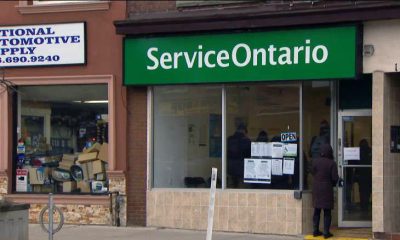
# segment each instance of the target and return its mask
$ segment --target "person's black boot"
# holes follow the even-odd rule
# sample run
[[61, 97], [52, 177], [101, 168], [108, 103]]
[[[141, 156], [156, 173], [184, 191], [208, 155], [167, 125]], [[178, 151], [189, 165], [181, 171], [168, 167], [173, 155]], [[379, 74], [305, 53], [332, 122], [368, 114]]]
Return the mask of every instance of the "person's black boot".
[[329, 238], [333, 236], [333, 234], [329, 231], [331, 223], [331, 217], [330, 215], [326, 216], [325, 212], [324, 215], [324, 231], [323, 235], [325, 239]]
[[318, 216], [314, 215], [313, 218], [313, 236], [315, 237], [323, 235], [323, 234], [319, 229], [320, 216]]

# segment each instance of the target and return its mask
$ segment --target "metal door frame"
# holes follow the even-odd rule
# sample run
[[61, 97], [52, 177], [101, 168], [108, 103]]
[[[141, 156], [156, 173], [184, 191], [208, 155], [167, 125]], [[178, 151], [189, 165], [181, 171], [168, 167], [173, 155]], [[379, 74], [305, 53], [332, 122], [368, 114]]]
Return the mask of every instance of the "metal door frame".
[[[353, 109], [351, 110], [342, 110], [338, 111], [338, 122], [337, 120], [338, 125], [337, 138], [337, 159], [339, 175], [342, 177], [343, 176], [344, 168], [342, 167], [343, 159], [343, 123], [342, 118], [345, 117], [371, 116], [371, 122], [372, 120], [372, 109]], [[340, 187], [338, 190], [338, 227], [372, 227], [372, 221], [343, 221], [343, 193], [344, 187]], [[361, 167], [364, 165], [357, 165], [357, 167]]]

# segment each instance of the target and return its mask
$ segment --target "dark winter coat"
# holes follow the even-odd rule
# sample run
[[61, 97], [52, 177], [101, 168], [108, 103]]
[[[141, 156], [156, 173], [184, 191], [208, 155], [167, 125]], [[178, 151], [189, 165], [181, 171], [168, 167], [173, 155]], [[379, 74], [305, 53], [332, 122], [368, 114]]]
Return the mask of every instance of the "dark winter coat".
[[336, 184], [339, 178], [336, 164], [333, 159], [333, 152], [332, 147], [328, 144], [324, 144], [321, 148], [321, 156], [313, 161], [312, 169], [313, 179], [313, 207], [323, 209], [333, 209], [334, 205], [334, 197], [333, 188]]
[[232, 176], [239, 177], [243, 178], [244, 170], [244, 159], [251, 157], [251, 140], [243, 133], [238, 131], [233, 135], [228, 138], [227, 144], [228, 152], [227, 150], [228, 166], [228, 173]]

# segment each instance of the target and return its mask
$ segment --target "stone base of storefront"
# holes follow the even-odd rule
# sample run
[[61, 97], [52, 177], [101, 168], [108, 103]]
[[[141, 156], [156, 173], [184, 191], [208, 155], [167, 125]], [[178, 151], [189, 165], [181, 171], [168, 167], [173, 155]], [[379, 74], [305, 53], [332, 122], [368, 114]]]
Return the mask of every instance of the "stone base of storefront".
[[[112, 202], [111, 199], [111, 195], [59, 195], [55, 194], [54, 199], [56, 206], [62, 210], [64, 214], [64, 220], [66, 224], [77, 224], [82, 225], [86, 224], [97, 225], [114, 225], [119, 222], [120, 226], [126, 226], [126, 182], [124, 174], [121, 172], [109, 172], [109, 190], [114, 193]], [[0, 176], [0, 196], [6, 197], [9, 200], [19, 203], [30, 203], [29, 216], [29, 223], [38, 223], [39, 214], [43, 207], [47, 205], [48, 198], [46, 194], [7, 194], [8, 180], [6, 176]], [[115, 214], [115, 204], [117, 200], [119, 204], [119, 214]], [[119, 217], [119, 221], [116, 221], [116, 217]], [[118, 192], [118, 197], [116, 197], [116, 192]]]
[[[66, 205], [56, 204], [57, 207], [61, 209], [64, 215], [64, 220], [66, 224], [75, 224], [80, 225], [89, 224], [110, 225], [112, 223], [111, 219], [110, 210], [110, 206], [102, 205], [75, 205], [77, 204]], [[29, 212], [29, 223], [38, 223], [39, 213], [47, 204], [31, 204]]]
[[[268, 234], [297, 235], [302, 234], [303, 225], [302, 222], [303, 217], [302, 200], [293, 199], [293, 191], [271, 191], [224, 190], [226, 191], [217, 191], [214, 218], [214, 231], [220, 231], [258, 233]], [[147, 192], [147, 226], [183, 229], [206, 230], [207, 226], [209, 198], [209, 191], [205, 190], [152, 190]]]
[[0, 172], [0, 198], [1, 198], [5, 195], [7, 194], [8, 184], [8, 177], [6, 175], [2, 175]]

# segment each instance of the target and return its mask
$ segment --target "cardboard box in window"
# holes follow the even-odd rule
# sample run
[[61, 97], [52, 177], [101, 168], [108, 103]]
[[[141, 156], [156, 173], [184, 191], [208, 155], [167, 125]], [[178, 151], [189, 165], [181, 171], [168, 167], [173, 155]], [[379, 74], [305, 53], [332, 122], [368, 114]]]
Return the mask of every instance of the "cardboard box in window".
[[44, 184], [45, 174], [45, 168], [41, 167], [37, 168], [29, 168], [29, 183], [32, 184]]
[[96, 142], [96, 143], [93, 144], [90, 148], [86, 149], [83, 150], [83, 153], [86, 153], [99, 152], [101, 148], [101, 144]]
[[90, 182], [88, 181], [82, 180], [84, 181], [81, 181], [77, 182], [77, 188], [81, 190], [79, 191], [82, 193], [89, 193], [91, 192], [90, 187]]
[[40, 186], [41, 186], [41, 192], [44, 193], [49, 193], [54, 192], [54, 186], [51, 184], [46, 184], [42, 185], [37, 185]]
[[66, 181], [68, 182], [63, 182], [63, 192], [70, 192], [74, 191], [77, 187], [77, 183], [74, 181]]
[[95, 177], [93, 171], [93, 162], [91, 161], [89, 162], [81, 163], [80, 165], [82, 169], [83, 173], [83, 180], [89, 181], [87, 180], [93, 180]]
[[100, 181], [105, 181], [106, 179], [106, 174], [104, 171], [103, 173], [99, 173], [95, 174], [95, 180]]
[[108, 162], [108, 157], [109, 159], [108, 152], [108, 145], [107, 143], [103, 143], [101, 146], [98, 156], [98, 159], [105, 161], [103, 162]]
[[59, 164], [58, 168], [64, 169], [65, 170], [70, 171], [71, 166], [75, 164], [75, 162], [70, 160], [61, 160], [63, 161], [59, 162]]
[[82, 163], [90, 161], [96, 160], [98, 155], [98, 152], [91, 152], [89, 153], [83, 153], [79, 154], [77, 162]]
[[78, 155], [76, 154], [63, 154], [62, 159], [62, 161], [71, 161], [75, 162], [78, 158]]
[[105, 162], [101, 160], [96, 160], [91, 162], [92, 164], [92, 172], [93, 174], [104, 173], [105, 171]]
[[41, 193], [42, 191], [42, 186], [44, 185], [32, 185], [32, 191], [36, 193]]

